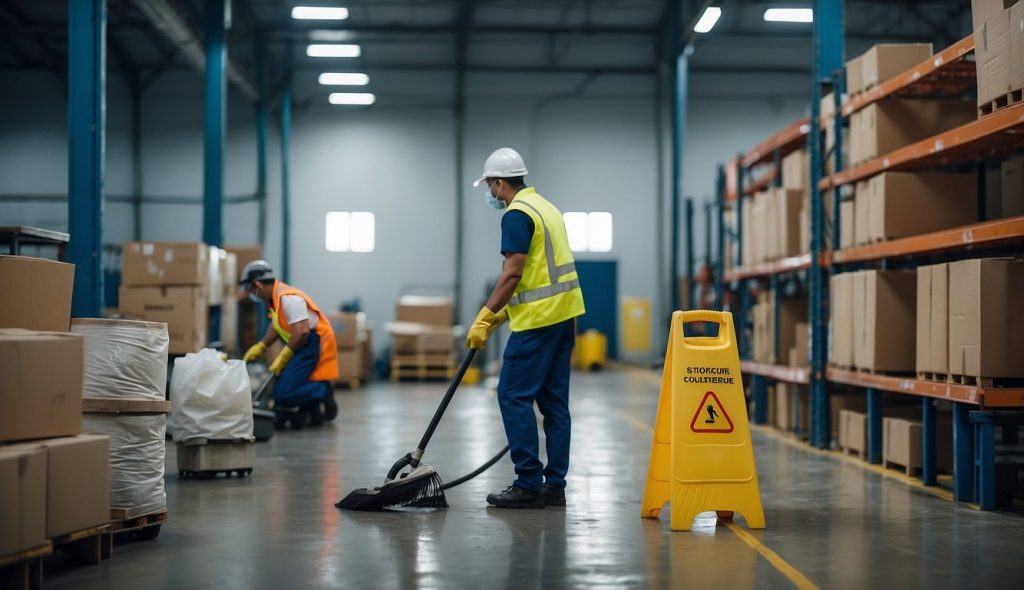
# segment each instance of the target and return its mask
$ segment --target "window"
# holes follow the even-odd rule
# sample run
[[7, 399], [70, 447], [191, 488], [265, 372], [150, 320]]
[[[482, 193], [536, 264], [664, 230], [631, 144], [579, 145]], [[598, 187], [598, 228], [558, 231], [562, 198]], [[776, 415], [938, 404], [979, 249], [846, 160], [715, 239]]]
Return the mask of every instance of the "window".
[[367, 212], [327, 212], [326, 219], [325, 248], [331, 252], [357, 252], [364, 253], [373, 252], [375, 247], [375, 217], [373, 213]]
[[571, 251], [577, 252], [608, 252], [612, 250], [613, 242], [612, 234], [613, 230], [612, 214], [608, 212], [567, 212], [563, 215]]

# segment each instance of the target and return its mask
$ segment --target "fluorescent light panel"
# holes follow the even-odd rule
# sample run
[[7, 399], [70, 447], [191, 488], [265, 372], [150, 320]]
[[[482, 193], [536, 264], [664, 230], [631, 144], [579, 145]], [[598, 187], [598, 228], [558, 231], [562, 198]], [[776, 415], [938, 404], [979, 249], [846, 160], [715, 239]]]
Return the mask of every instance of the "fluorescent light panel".
[[780, 22], [809, 23], [813, 22], [813, 9], [809, 8], [769, 8], [764, 12], [763, 19], [767, 22]]
[[292, 8], [291, 17], [297, 20], [344, 20], [348, 18], [349, 12], [347, 8], [337, 7], [309, 6], [297, 6]]
[[347, 44], [312, 44], [307, 46], [306, 54], [310, 57], [353, 58], [361, 56], [361, 50], [359, 45]]
[[318, 80], [321, 85], [361, 86], [367, 85], [369, 81], [369, 77], [365, 74], [361, 73], [321, 73]]
[[711, 31], [718, 21], [722, 12], [720, 7], [708, 7], [694, 27], [694, 31], [697, 33], [707, 33]]
[[375, 95], [371, 93], [331, 93], [329, 96], [329, 103], [336, 105], [372, 105], [375, 101]]

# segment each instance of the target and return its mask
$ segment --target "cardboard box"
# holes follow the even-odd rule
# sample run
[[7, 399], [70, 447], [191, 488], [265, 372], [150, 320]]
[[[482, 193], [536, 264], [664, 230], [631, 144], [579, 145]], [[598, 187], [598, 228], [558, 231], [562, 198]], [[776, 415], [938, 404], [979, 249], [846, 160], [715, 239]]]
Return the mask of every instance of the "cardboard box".
[[892, 463], [907, 469], [909, 475], [912, 470], [920, 469], [922, 459], [921, 454], [922, 438], [920, 422], [897, 418], [883, 417], [883, 461], [885, 465]]
[[75, 265], [38, 258], [0, 255], [0, 284], [5, 285], [5, 291], [0, 309], [0, 328], [18, 328], [43, 331], [68, 331], [70, 326], [71, 304]]
[[809, 367], [809, 323], [805, 322], [798, 322], [795, 324], [794, 337], [794, 343], [792, 350], [795, 357], [791, 359], [790, 366], [799, 367]]
[[[775, 388], [776, 409], [775, 414], [777, 428], [788, 431], [797, 429], [806, 430], [809, 425], [809, 389], [805, 386], [797, 385], [784, 382], [777, 382]], [[800, 422], [794, 421], [794, 404], [796, 404], [796, 414], [795, 419]]]
[[856, 183], [855, 187], [854, 206], [853, 245], [857, 246], [866, 244], [870, 242], [869, 234], [870, 220], [869, 216], [871, 195], [871, 189], [869, 181], [861, 181]]
[[1001, 11], [1017, 4], [1017, 0], [972, 0], [972, 29], [976, 29], [984, 24], [988, 19]]
[[451, 299], [444, 297], [402, 296], [396, 306], [396, 321], [403, 322], [421, 323], [436, 326], [451, 326], [453, 322], [453, 312]]
[[332, 312], [327, 315], [334, 331], [337, 348], [340, 350], [351, 350], [358, 347], [358, 339], [357, 318], [356, 314], [340, 312]]
[[923, 44], [878, 44], [869, 49], [861, 58], [862, 72], [862, 82], [866, 90], [872, 88], [916, 66], [930, 57], [934, 51], [931, 43]]
[[1010, 49], [1010, 86], [1013, 91], [1024, 89], [1024, 3], [1019, 2], [1009, 9], [1010, 27], [1010, 39], [1009, 43]]
[[948, 321], [948, 264], [937, 265], [922, 266], [917, 269], [917, 314], [916, 359], [915, 366], [917, 372], [944, 374], [948, 372]]
[[405, 322], [393, 322], [385, 325], [385, 330], [392, 338], [392, 350], [394, 354], [442, 354], [451, 352], [454, 348], [454, 332], [451, 326], [442, 326]]
[[50, 538], [109, 523], [109, 482], [106, 476], [108, 471], [109, 440], [106, 436], [83, 434], [78, 436], [49, 439], [16, 445], [21, 447], [42, 449], [47, 455], [46, 502], [46, 535]]
[[810, 160], [809, 155], [806, 149], [801, 149], [794, 152], [782, 159], [782, 167], [783, 173], [782, 184], [782, 188], [788, 190], [798, 191], [802, 193], [807, 193], [810, 189]]
[[801, 254], [809, 252], [811, 247], [811, 213], [809, 204], [805, 202], [801, 207], [800, 216], [800, 236]]
[[867, 182], [866, 212], [859, 217], [866, 218], [867, 228], [858, 234], [865, 235], [867, 243], [871, 243], [927, 233], [970, 224], [977, 221], [977, 174], [935, 173], [886, 173], [872, 177]]
[[864, 90], [863, 67], [861, 61], [863, 56], [859, 56], [846, 62], [846, 81], [847, 93], [851, 96], [859, 93]]
[[239, 288], [237, 284], [239, 270], [237, 264], [237, 255], [225, 250], [220, 250], [221, 255], [220, 268], [220, 281], [222, 285], [224, 298], [236, 298]]
[[373, 375], [374, 369], [373, 327], [366, 323], [360, 331], [360, 343], [362, 367], [363, 374], [369, 376]]
[[126, 242], [123, 249], [122, 274], [121, 286], [186, 286], [191, 285], [200, 286], [209, 284], [210, 255], [208, 246], [202, 242]]
[[808, 300], [802, 298], [796, 299], [783, 298], [780, 302], [780, 309], [778, 314], [779, 328], [779, 350], [772, 357], [772, 362], [779, 364], [785, 362], [789, 349], [799, 345], [797, 335], [798, 325], [802, 323], [806, 324], [809, 314]]
[[839, 427], [838, 436], [839, 446], [842, 450], [857, 452], [862, 458], [865, 454], [867, 449], [867, 417], [865, 413], [858, 412], [844, 409], [839, 411]]
[[[1000, 172], [1001, 188], [1001, 218], [1024, 216], [1024, 156], [1003, 162]], [[1024, 7], [1024, 3], [1019, 6]]]
[[347, 382], [361, 377], [363, 373], [362, 364], [362, 354], [360, 348], [356, 348], [352, 350], [338, 350], [339, 376], [339, 381], [343, 381]]
[[774, 202], [777, 225], [775, 252], [777, 258], [796, 256], [802, 253], [799, 228], [800, 220], [800, 208], [804, 200], [804, 192], [800, 190], [776, 189], [774, 193]]
[[81, 418], [84, 356], [83, 351], [84, 339], [79, 335], [57, 332], [39, 332], [17, 329], [0, 329], [0, 405], [0, 442], [72, 435], [78, 434], [81, 428]]
[[[38, 448], [10, 448], [0, 447], [0, 524], [0, 557], [41, 546], [46, 540], [46, 452]], [[10, 412], [5, 407], [5, 414]]]
[[829, 351], [831, 364], [840, 367], [848, 368], [853, 366], [854, 362], [853, 287], [853, 273], [844, 273], [831, 276], [830, 283], [830, 326], [831, 334]]
[[247, 264], [255, 260], [263, 259], [262, 246], [258, 245], [226, 245], [222, 248], [227, 252], [236, 256], [236, 270], [237, 274], [234, 280], [236, 286], [241, 277], [240, 274], [244, 269]]
[[835, 438], [839, 438], [841, 421], [840, 414], [844, 410], [862, 413], [866, 412], [866, 396], [857, 394], [849, 395], [843, 395], [834, 393], [830, 395], [830, 422], [831, 436]]
[[975, 259], [949, 263], [949, 372], [954, 375], [984, 378], [1019, 378], [1024, 376], [1024, 317], [1016, 298], [1024, 291], [1024, 263], [1006, 259]]
[[889, 153], [895, 150], [973, 121], [977, 118], [976, 108], [971, 103], [959, 100], [911, 99], [889, 99], [885, 101], [873, 103], [862, 110], [861, 126], [861, 161], [866, 161]]
[[238, 339], [239, 329], [239, 301], [234, 297], [230, 296], [226, 296], [221, 306], [220, 331], [220, 335], [219, 339], [224, 350], [229, 353], [235, 352], [239, 350], [239, 343]]
[[122, 314], [129, 317], [149, 321], [166, 323], [168, 327], [170, 354], [183, 354], [200, 350], [208, 345], [207, 327], [208, 319], [207, 293], [205, 287], [171, 286], [173, 287], [120, 287], [120, 309]]
[[208, 302], [210, 306], [217, 306], [223, 303], [225, 292], [221, 266], [227, 253], [216, 246], [209, 246], [208, 267], [208, 277], [206, 282], [208, 297]]
[[916, 308], [916, 274], [912, 271], [885, 271], [869, 270], [854, 273], [854, 293], [853, 324], [855, 331], [854, 364], [857, 368], [880, 372], [913, 372], [915, 368]]
[[856, 226], [855, 222], [856, 210], [854, 200], [841, 201], [840, 208], [840, 248], [848, 248], [855, 245], [855, 230]]
[[987, 18], [983, 25], [977, 26], [974, 32], [976, 63], [978, 106], [986, 105], [996, 99], [1004, 96], [1010, 92], [1011, 67], [1010, 10], [1002, 10]]

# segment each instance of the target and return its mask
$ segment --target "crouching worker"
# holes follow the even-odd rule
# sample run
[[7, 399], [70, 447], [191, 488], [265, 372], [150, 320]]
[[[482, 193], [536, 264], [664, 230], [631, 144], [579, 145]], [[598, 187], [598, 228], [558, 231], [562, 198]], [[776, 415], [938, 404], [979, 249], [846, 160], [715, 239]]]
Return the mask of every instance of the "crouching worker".
[[259, 360], [270, 345], [280, 338], [286, 345], [269, 367], [269, 371], [279, 377], [273, 389], [274, 408], [281, 426], [288, 419], [295, 425], [295, 414], [308, 413], [310, 424], [315, 426], [336, 416], [337, 408], [331, 383], [339, 377], [339, 369], [335, 337], [330, 323], [320, 309], [307, 294], [276, 279], [273, 270], [265, 260], [256, 260], [247, 264], [242, 273], [240, 284], [254, 301], [265, 303], [269, 310], [270, 324], [263, 339], [248, 349], [243, 358], [246, 363]]

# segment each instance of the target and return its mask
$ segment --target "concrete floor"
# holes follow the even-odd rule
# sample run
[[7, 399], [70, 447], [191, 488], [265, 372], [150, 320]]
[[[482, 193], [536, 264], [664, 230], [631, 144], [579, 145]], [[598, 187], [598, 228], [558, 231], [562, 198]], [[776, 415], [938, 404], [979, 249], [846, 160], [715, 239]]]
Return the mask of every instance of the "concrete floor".
[[[257, 464], [252, 478], [209, 481], [178, 481], [173, 445], [169, 445], [167, 490], [170, 518], [156, 541], [123, 543], [115, 547], [114, 558], [97, 566], [68, 568], [58, 561], [47, 569], [47, 588], [340, 588], [553, 588], [638, 587], [791, 588], [796, 581], [806, 588], [890, 588], [1019, 587], [1024, 577], [1024, 522], [1016, 515], [982, 513], [950, 502], [829, 455], [810, 452], [761, 430], [753, 434], [768, 529], [743, 536], [705, 516], [690, 533], [669, 531], [667, 508], [659, 521], [639, 517], [660, 375], [632, 372], [573, 375], [574, 441], [566, 510], [506, 511], [486, 507], [484, 497], [513, 480], [512, 464], [506, 459], [480, 477], [448, 493], [451, 510], [431, 513], [355, 513], [338, 511], [332, 504], [354, 488], [378, 484], [393, 461], [415, 445], [443, 390], [443, 384], [376, 384], [357, 392], [339, 391], [340, 417], [325, 428], [280, 433], [257, 448]], [[494, 395], [478, 387], [460, 390], [428, 451], [426, 459], [450, 480], [472, 470], [505, 444]], [[774, 565], [765, 555], [778, 555]]]

